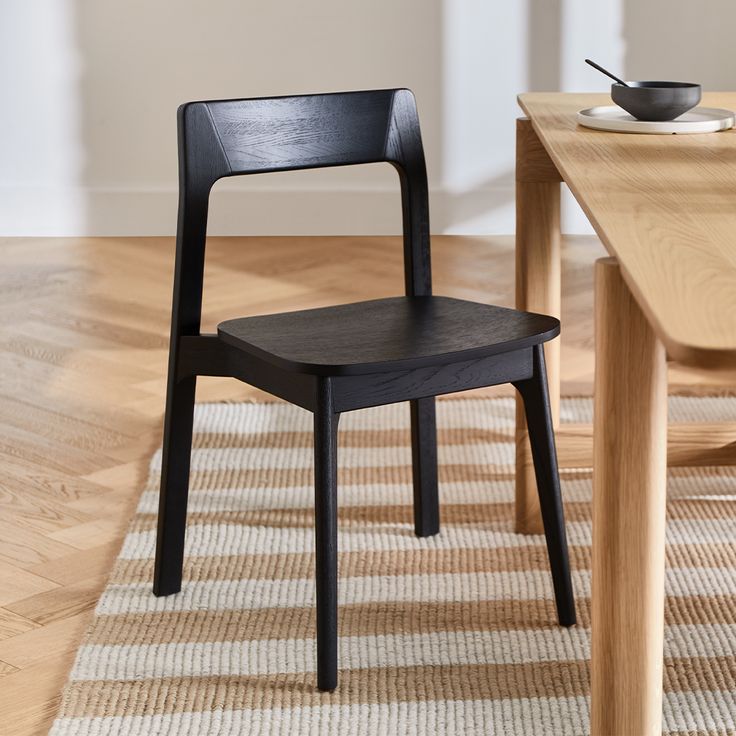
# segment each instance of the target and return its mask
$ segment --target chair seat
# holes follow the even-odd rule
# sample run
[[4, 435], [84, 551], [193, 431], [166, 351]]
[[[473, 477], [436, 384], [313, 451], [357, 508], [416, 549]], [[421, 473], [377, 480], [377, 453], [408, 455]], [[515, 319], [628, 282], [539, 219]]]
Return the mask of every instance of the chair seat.
[[224, 341], [248, 353], [288, 371], [326, 376], [353, 375], [419, 368], [431, 365], [440, 365], [514, 351], [550, 340], [559, 334], [559, 321], [552, 317], [440, 296], [387, 298], [323, 308], [228, 320], [218, 325], [218, 335]]

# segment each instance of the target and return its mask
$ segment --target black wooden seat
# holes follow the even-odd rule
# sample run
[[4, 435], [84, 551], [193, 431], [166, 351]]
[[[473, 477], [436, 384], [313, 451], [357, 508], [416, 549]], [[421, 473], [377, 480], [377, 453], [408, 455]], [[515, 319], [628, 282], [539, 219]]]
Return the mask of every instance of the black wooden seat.
[[218, 326], [218, 335], [229, 344], [285, 370], [327, 376], [352, 375], [418, 368], [430, 365], [442, 365], [519, 350], [551, 339], [559, 333], [559, 323], [556, 318], [441, 296], [389, 298], [308, 310], [227, 320]]
[[[402, 401], [410, 402], [415, 533], [424, 537], [439, 532], [435, 395], [512, 382], [524, 399], [559, 621], [566, 626], [576, 622], [542, 343], [558, 335], [560, 323], [551, 317], [432, 295], [427, 177], [415, 101], [410, 91], [401, 89], [290, 97], [198, 102], [183, 104], [178, 113], [180, 190], [179, 217], [154, 585], [155, 595], [169, 595], [181, 589], [196, 377], [210, 375], [236, 377], [314, 413], [317, 648], [317, 686], [326, 691], [337, 686], [337, 426], [341, 412]], [[232, 319], [219, 324], [217, 334], [200, 334], [200, 324], [209, 193], [217, 179], [238, 175], [386, 161], [398, 171], [402, 197], [405, 296], [289, 313]]]

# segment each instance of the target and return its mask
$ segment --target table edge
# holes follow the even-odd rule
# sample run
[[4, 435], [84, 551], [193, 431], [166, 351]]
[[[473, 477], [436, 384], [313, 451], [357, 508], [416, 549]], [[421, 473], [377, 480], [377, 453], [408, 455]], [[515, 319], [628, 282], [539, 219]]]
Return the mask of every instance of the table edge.
[[538, 129], [534, 117], [526, 106], [523, 98], [530, 93], [519, 93], [516, 100], [527, 119], [529, 119], [535, 132], [565, 183], [609, 254], [619, 261], [623, 277], [637, 302], [660, 340], [664, 345], [669, 358], [684, 365], [703, 368], [736, 368], [736, 346], [732, 349], [711, 348], [707, 346], [682, 343], [674, 339], [665, 331], [643, 295], [628, 273], [625, 264], [618, 259], [618, 255], [599, 224], [588, 208], [582, 196], [567, 180], [564, 164], [554, 152], [548, 148], [543, 132]]

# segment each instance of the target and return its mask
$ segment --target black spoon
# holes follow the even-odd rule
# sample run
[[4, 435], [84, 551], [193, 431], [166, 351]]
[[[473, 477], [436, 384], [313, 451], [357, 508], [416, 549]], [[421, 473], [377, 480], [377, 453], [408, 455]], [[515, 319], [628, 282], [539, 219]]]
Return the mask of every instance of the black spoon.
[[625, 87], [629, 86], [627, 83], [596, 63], [589, 59], [585, 59], [585, 62], [597, 70], [601, 72], [614, 80]]

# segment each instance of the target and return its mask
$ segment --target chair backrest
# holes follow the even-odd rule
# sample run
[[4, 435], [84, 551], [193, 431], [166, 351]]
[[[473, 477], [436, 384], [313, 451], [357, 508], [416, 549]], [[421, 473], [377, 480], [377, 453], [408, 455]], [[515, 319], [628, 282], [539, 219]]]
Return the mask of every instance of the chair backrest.
[[[408, 89], [395, 89], [281, 97], [193, 102], [182, 105], [178, 112], [180, 190], [175, 295], [175, 313], [182, 290], [187, 289], [188, 315], [181, 312], [182, 334], [198, 333], [209, 192], [219, 178], [248, 174], [382, 162], [388, 162], [397, 169], [401, 185], [405, 267], [405, 286], [407, 295], [427, 295], [431, 293], [428, 198], [426, 169], [414, 95]], [[199, 283], [199, 299], [195, 298]]]

